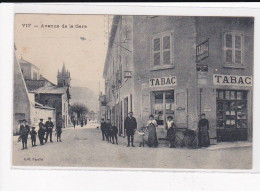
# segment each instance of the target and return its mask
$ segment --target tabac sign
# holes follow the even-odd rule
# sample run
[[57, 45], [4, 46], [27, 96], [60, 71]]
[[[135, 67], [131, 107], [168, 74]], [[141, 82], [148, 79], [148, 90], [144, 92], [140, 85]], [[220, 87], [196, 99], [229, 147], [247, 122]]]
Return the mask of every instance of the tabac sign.
[[177, 85], [177, 81], [176, 76], [172, 76], [170, 77], [153, 78], [150, 78], [149, 81], [149, 87], [155, 87], [170, 86], [175, 86]]
[[245, 76], [229, 75], [213, 74], [213, 81], [214, 85], [225, 85], [242, 86], [252, 86], [252, 76]]

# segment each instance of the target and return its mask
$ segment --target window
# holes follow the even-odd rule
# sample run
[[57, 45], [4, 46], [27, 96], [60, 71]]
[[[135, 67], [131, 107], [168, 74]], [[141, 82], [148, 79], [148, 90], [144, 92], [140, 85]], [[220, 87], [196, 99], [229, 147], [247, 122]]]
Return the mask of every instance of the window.
[[234, 32], [225, 32], [224, 35], [224, 59], [226, 64], [228, 65], [235, 66], [242, 65], [242, 59], [243, 41], [243, 37], [242, 33]]
[[171, 115], [172, 116], [174, 117], [174, 108], [175, 110], [174, 101], [174, 90], [171, 90], [167, 91], [159, 91], [153, 92], [154, 99], [152, 101], [152, 105], [153, 109], [152, 114], [154, 114], [156, 120], [158, 125], [164, 125], [164, 123], [166, 120], [167, 116]]
[[154, 37], [152, 40], [152, 66], [156, 67], [161, 66], [173, 65], [172, 64], [172, 34], [170, 33], [164, 33]]

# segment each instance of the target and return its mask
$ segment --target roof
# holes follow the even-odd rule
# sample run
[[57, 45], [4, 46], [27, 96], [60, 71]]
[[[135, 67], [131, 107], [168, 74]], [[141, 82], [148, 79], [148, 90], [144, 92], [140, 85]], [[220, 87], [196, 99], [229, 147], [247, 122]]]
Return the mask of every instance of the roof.
[[26, 86], [28, 91], [31, 92], [41, 87], [50, 86], [55, 86], [55, 84], [54, 84], [48, 80], [43, 77], [42, 76], [40, 80], [25, 79]]
[[116, 32], [120, 18], [122, 16], [114, 16], [112, 24], [112, 28], [110, 33], [110, 37], [109, 41], [107, 54], [106, 56], [105, 65], [103, 73], [103, 77], [105, 78], [107, 73], [108, 65], [109, 58], [111, 51], [114, 41], [116, 33]]
[[54, 110], [56, 109], [51, 107], [45, 106], [37, 102], [35, 102], [35, 108], [45, 109]]
[[66, 93], [67, 89], [67, 87], [50, 86], [44, 86], [46, 87], [41, 87], [33, 91], [36, 93], [49, 94], [62, 94]]
[[46, 85], [46, 81], [44, 80], [25, 80], [26, 85], [29, 92], [30, 92], [37, 89], [41, 87], [44, 87]]
[[35, 65], [27, 61], [22, 58], [20, 59], [19, 60], [20, 65], [22, 62], [22, 64], [26, 64], [31, 65], [37, 68], [38, 69], [40, 68]]

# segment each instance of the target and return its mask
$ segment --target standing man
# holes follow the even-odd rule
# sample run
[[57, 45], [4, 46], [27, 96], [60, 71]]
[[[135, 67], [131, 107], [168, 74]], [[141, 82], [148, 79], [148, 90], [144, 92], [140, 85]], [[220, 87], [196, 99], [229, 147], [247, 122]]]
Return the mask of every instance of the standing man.
[[27, 149], [27, 142], [28, 134], [28, 130], [26, 126], [26, 122], [28, 122], [24, 119], [23, 118], [22, 123], [20, 127], [20, 135], [19, 139], [23, 140], [22, 141], [22, 146], [23, 146], [22, 150]]
[[209, 132], [208, 133], [209, 127], [209, 122], [206, 118], [206, 116], [204, 112], [202, 115], [201, 113], [201, 118], [198, 124], [199, 134], [199, 146], [202, 147], [208, 147], [210, 145]]
[[75, 130], [76, 121], [77, 120], [73, 119], [73, 124]]
[[39, 126], [38, 134], [39, 140], [41, 145], [44, 145], [44, 141], [43, 143], [45, 132], [44, 127], [45, 127], [43, 123], [43, 119], [40, 119]]
[[107, 119], [106, 128], [106, 137], [108, 142], [112, 142], [111, 139], [112, 141], [111, 137], [112, 139], [111, 132], [111, 126], [112, 128], [110, 121], [110, 119]]
[[56, 129], [57, 139], [57, 143], [58, 141], [63, 142], [61, 140], [62, 126], [62, 118], [61, 118], [57, 120], [56, 125]]
[[127, 117], [126, 118], [124, 123], [124, 127], [126, 131], [128, 143], [127, 147], [131, 146], [130, 145], [130, 138], [131, 140], [132, 147], [135, 147], [133, 141], [134, 143], [134, 134], [137, 128], [137, 123], [135, 117], [133, 117], [133, 112], [131, 112], [133, 111], [129, 112], [129, 116]]
[[102, 118], [101, 121], [101, 126], [102, 138], [103, 142], [104, 141], [106, 137], [106, 132], [107, 124], [104, 120], [104, 118]]
[[52, 140], [52, 134], [54, 125], [52, 121], [51, 122], [51, 117], [48, 117], [48, 121], [45, 123], [46, 131], [46, 136], [45, 143], [47, 143], [48, 139], [49, 134], [50, 136], [50, 142], [54, 142]]

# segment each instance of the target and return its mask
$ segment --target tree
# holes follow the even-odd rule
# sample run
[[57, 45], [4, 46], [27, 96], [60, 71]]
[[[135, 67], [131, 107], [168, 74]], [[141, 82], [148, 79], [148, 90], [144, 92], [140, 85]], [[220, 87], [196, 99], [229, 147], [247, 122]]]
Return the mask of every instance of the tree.
[[83, 118], [83, 116], [89, 112], [89, 110], [85, 104], [75, 103], [74, 104], [70, 106], [70, 111], [71, 113], [74, 112], [77, 114], [77, 118]]

